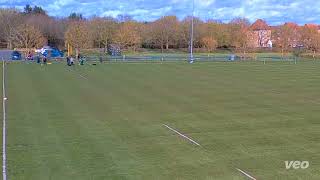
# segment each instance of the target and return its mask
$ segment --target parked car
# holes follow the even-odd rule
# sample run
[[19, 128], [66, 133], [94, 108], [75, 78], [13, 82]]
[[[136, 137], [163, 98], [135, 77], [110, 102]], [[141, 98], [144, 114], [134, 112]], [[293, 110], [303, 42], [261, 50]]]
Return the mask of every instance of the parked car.
[[26, 57], [27, 60], [34, 60], [34, 56], [33, 53], [28, 53], [28, 55]]
[[63, 57], [64, 55], [64, 53], [63, 52], [56, 48], [52, 48], [51, 53], [51, 57]]
[[36, 52], [41, 52], [42, 55], [46, 57], [56, 58], [57, 57], [63, 57], [64, 55], [64, 53], [58, 49], [53, 47], [54, 48], [47, 46], [44, 47]]
[[13, 51], [11, 54], [11, 59], [14, 60], [22, 60], [22, 56], [20, 52], [16, 51]]

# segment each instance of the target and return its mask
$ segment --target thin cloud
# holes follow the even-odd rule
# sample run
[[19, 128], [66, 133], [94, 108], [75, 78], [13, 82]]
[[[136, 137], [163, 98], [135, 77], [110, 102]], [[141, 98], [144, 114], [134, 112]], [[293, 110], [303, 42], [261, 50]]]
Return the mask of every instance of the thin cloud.
[[[151, 21], [165, 15], [176, 15], [181, 19], [192, 14], [192, 0], [166, 0], [168, 1], [157, 0], [75, 0], [0, 0], [0, 7], [11, 7], [20, 8], [27, 4], [41, 6], [47, 11], [49, 15], [56, 16], [67, 16], [72, 12], [82, 13], [84, 15], [88, 17], [95, 15], [98, 16], [111, 16], [115, 17], [121, 14], [131, 15], [134, 19], [142, 21]], [[224, 21], [228, 21], [236, 17], [246, 17], [253, 21], [259, 18], [266, 20], [269, 24], [279, 24], [288, 21], [292, 21], [300, 24], [309, 23], [320, 23], [320, 1], [308, 0], [222, 0], [195, 0], [195, 14], [204, 20], [209, 19], [215, 19]]]

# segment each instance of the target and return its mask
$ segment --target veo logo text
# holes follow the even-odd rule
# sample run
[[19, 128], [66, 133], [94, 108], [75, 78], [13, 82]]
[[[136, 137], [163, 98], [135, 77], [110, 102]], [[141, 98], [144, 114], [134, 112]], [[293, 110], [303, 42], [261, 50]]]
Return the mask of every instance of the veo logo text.
[[297, 169], [306, 169], [308, 168], [310, 164], [309, 165], [309, 161], [285, 161], [285, 165], [286, 169], [292, 169], [290, 168]]

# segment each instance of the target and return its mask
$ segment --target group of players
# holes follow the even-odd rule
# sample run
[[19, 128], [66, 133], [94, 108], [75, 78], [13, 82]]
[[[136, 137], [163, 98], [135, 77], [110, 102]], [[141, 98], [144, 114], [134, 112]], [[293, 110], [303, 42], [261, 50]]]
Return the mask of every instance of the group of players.
[[[76, 63], [74, 63], [74, 58], [72, 56], [68, 56], [66, 57], [67, 63], [68, 66], [72, 66]], [[77, 59], [79, 60], [79, 64], [82, 65], [84, 65], [84, 60], [85, 60], [83, 56], [78, 55]]]
[[[85, 57], [84, 57], [80, 55], [78, 56], [77, 57], [77, 58], [72, 57], [74, 56], [67, 56], [66, 59], [67, 66], [71, 66], [75, 65], [75, 61], [79, 62], [79, 65], [84, 65], [85, 63]], [[41, 56], [36, 56], [35, 59], [38, 64], [45, 65], [48, 63], [48, 58], [45, 56], [39, 57]], [[102, 57], [99, 58], [100, 63], [103, 63]], [[96, 65], [96, 63], [95, 63], [91, 65]]]

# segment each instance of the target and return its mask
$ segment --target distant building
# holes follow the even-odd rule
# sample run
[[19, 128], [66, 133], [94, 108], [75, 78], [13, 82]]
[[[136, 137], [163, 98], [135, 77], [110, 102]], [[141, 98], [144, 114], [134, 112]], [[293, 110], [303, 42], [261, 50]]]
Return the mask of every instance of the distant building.
[[267, 44], [268, 49], [269, 48], [272, 48], [273, 46], [273, 44], [271, 40], [269, 40]]
[[268, 26], [266, 22], [260, 19], [251, 25], [251, 26], [249, 30], [248, 39], [249, 37], [249, 47], [254, 48], [267, 48], [271, 46], [272, 48], [272, 32], [270, 26]]

